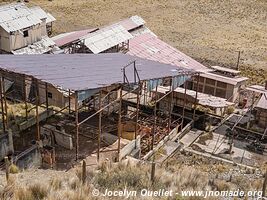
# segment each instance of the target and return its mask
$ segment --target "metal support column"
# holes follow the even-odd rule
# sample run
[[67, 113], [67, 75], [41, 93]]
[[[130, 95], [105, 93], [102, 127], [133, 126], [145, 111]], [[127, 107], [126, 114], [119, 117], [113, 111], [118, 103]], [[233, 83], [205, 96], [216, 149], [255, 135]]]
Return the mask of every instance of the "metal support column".
[[153, 113], [154, 117], [153, 128], [152, 141], [151, 146], [151, 150], [153, 150], [154, 146], [155, 139], [156, 129], [156, 123], [157, 117], [156, 119], [157, 115], [156, 117], [157, 107], [157, 101], [158, 93], [157, 95], [158, 91], [158, 80], [157, 80], [155, 92], [155, 100], [154, 111], [154, 115]]
[[196, 93], [194, 104], [193, 119], [193, 121], [195, 121], [195, 117], [197, 104], [198, 93], [199, 83], [200, 75], [198, 72], [197, 78]]
[[5, 80], [3, 76], [2, 77], [2, 83], [3, 91], [2, 89], [3, 94], [4, 104], [4, 109], [6, 117], [5, 121], [6, 125], [5, 125], [8, 130], [8, 121], [7, 112], [8, 114], [7, 108], [8, 108], [7, 104], [6, 93], [5, 84]]
[[27, 87], [26, 80], [26, 76], [24, 76], [24, 80], [23, 85], [24, 86], [23, 89], [24, 98], [25, 108], [25, 117], [27, 121], [28, 119], [28, 112], [27, 97]]
[[140, 83], [138, 83], [137, 98], [136, 110], [136, 114], [135, 129], [135, 148], [137, 148], [137, 143], [136, 138], [137, 140], [138, 125], [139, 116], [140, 100], [140, 95], [142, 84]]
[[[97, 156], [97, 160], [98, 164], [100, 160], [100, 155], [101, 141], [102, 125], [102, 110], [99, 114], [99, 125], [98, 130], [99, 128], [98, 133], [98, 143]], [[100, 89], [99, 96], [99, 110], [101, 109], [102, 105], [102, 101], [101, 99], [102, 95], [102, 91]]]
[[169, 109], [169, 116], [168, 129], [169, 133], [171, 130], [172, 114], [171, 116], [172, 112], [172, 108], [174, 96], [174, 92], [173, 79], [171, 79], [170, 88], [171, 93], [171, 97]]
[[184, 120], [185, 114], [186, 99], [187, 85], [187, 81], [186, 79], [184, 85], [185, 89], [183, 102], [183, 106], [182, 117], [181, 129], [183, 129]]
[[0, 98], [1, 104], [1, 110], [2, 118], [3, 132], [6, 132], [6, 128], [5, 117], [4, 105], [3, 90], [2, 83], [2, 79], [0, 79], [0, 91], [1, 95], [0, 93], [1, 99]]
[[45, 83], [45, 87], [46, 99], [46, 105], [47, 117], [49, 112], [49, 108], [48, 95], [48, 87], [47, 83]]
[[122, 134], [122, 91], [123, 87], [121, 85], [120, 92], [119, 100], [120, 98], [119, 103], [119, 115], [118, 130], [118, 162], [120, 159], [120, 138]]
[[78, 160], [79, 156], [79, 116], [78, 101], [78, 92], [75, 92], [75, 118], [76, 134], [76, 161]]
[[69, 88], [68, 93], [68, 109], [70, 115], [71, 113], [71, 92]]
[[39, 116], [39, 86], [37, 78], [35, 81], [35, 98], [36, 114], [36, 125], [37, 137], [37, 141], [40, 141], [40, 131]]

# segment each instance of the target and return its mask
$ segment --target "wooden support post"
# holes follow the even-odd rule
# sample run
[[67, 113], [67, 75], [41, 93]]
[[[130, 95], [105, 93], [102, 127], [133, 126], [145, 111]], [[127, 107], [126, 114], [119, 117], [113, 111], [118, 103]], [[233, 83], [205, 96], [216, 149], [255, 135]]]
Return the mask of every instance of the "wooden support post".
[[3, 131], [5, 134], [6, 130], [6, 126], [5, 119], [6, 115], [5, 117], [4, 105], [3, 90], [2, 83], [2, 79], [0, 79], [0, 91], [1, 95], [0, 93], [1, 100], [0, 98], [1, 104], [1, 109], [2, 119]]
[[76, 133], [76, 161], [78, 160], [79, 156], [79, 116], [78, 101], [78, 92], [75, 92], [75, 117]]
[[118, 161], [120, 161], [120, 140], [122, 133], [122, 91], [123, 87], [121, 86], [120, 90], [119, 103], [119, 115], [118, 130]]
[[37, 139], [35, 140], [40, 141], [40, 131], [39, 116], [39, 86], [37, 78], [35, 81], [35, 98], [36, 114], [36, 123]]
[[46, 98], [46, 102], [45, 100], [46, 105], [47, 117], [49, 112], [49, 108], [48, 95], [48, 86], [46, 82], [45, 84], [45, 88]]
[[174, 94], [173, 89], [174, 91], [173, 83], [173, 79], [171, 79], [170, 88], [171, 94], [171, 98], [169, 106], [169, 115], [168, 119], [169, 117], [168, 128], [169, 133], [171, 130], [172, 115], [172, 109]]
[[264, 178], [263, 186], [262, 193], [262, 197], [266, 197], [267, 195], [266, 194], [267, 180], [267, 167], [266, 165], [266, 170]]
[[82, 178], [82, 184], [85, 184], [86, 180], [86, 174], [87, 176], [86, 171], [86, 162], [84, 159], [82, 162], [82, 175], [81, 180]]
[[195, 122], [195, 118], [197, 103], [198, 93], [199, 83], [200, 75], [198, 72], [197, 78], [196, 93], [194, 103], [193, 119], [193, 122]]
[[71, 113], [71, 92], [69, 88], [68, 93], [68, 109], [70, 115]]
[[187, 81], [186, 79], [184, 85], [185, 89], [183, 103], [183, 107], [182, 118], [181, 129], [183, 129], [184, 120], [185, 114], [186, 99], [187, 85]]
[[155, 178], [156, 164], [154, 161], [154, 157], [153, 160], [151, 164], [152, 164], [151, 167], [151, 180], [152, 184], [154, 184]]
[[3, 76], [2, 77], [2, 83], [3, 91], [2, 89], [3, 94], [4, 106], [4, 111], [6, 116], [5, 123], [6, 129], [8, 129], [8, 121], [7, 112], [8, 114], [7, 107], [8, 107], [7, 104], [6, 94], [5, 85], [5, 80]]
[[138, 84], [137, 97], [136, 112], [135, 128], [135, 148], [137, 148], [137, 143], [136, 138], [137, 140], [138, 126], [139, 113], [140, 101], [140, 93], [142, 85], [141, 83]]
[[[97, 157], [97, 161], [99, 164], [100, 159], [100, 155], [101, 141], [102, 125], [102, 110], [99, 114], [99, 120], [98, 135], [98, 142]], [[102, 95], [102, 91], [100, 89], [99, 96], [99, 110], [101, 109], [102, 105], [102, 101], [101, 99]]]
[[240, 60], [241, 51], [239, 49], [238, 53], [237, 64], [236, 69], [239, 70], [239, 66]]
[[10, 165], [8, 158], [9, 157], [4, 157], [5, 164], [6, 178], [7, 183], [9, 180], [9, 163]]
[[252, 102], [251, 107], [249, 113], [249, 118], [247, 123], [247, 127], [245, 128], [249, 129], [251, 120], [251, 115], [253, 108], [255, 100], [255, 93], [253, 90]]
[[154, 146], [155, 139], [156, 129], [156, 123], [157, 117], [156, 119], [157, 115], [156, 117], [157, 113], [156, 114], [157, 110], [157, 101], [158, 97], [157, 99], [158, 95], [158, 79], [157, 82], [155, 92], [155, 98], [154, 113], [154, 119], [153, 128], [152, 141], [151, 146], [151, 150], [153, 150]]
[[28, 119], [28, 111], [27, 96], [27, 87], [26, 80], [26, 76], [24, 76], [24, 82], [23, 83], [24, 87], [23, 92], [24, 90], [23, 94], [24, 92], [24, 96], [25, 110], [25, 117], [27, 121]]

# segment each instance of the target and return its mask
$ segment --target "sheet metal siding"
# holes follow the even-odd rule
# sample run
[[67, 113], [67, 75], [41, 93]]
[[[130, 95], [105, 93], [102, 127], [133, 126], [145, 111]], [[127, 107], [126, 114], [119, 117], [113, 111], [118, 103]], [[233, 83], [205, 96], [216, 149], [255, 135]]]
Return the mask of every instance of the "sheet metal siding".
[[45, 23], [43, 21], [42, 24], [37, 26], [33, 26], [32, 28], [28, 30], [29, 36], [27, 37], [25, 37], [18, 31], [15, 32], [14, 35], [10, 35], [11, 52], [13, 50], [14, 50], [22, 48], [41, 40], [43, 35], [43, 28], [45, 27]]
[[[147, 80], [151, 79], [178, 75], [178, 71], [189, 71], [183, 68], [179, 68], [174, 66], [151, 61], [127, 55], [116, 53], [108, 53], [106, 54], [70, 54], [66, 55], [62, 54], [52, 55], [54, 54], [36, 55], [19, 55], [21, 56], [3, 55], [0, 56], [0, 66], [2, 69], [19, 73], [33, 76], [43, 81], [66, 89], [70, 89], [76, 91], [101, 88], [102, 87], [111, 85], [117, 83], [122, 83], [123, 79], [123, 75], [122, 68], [132, 61], [136, 60], [136, 65], [139, 75], [142, 80]], [[127, 67], [126, 73], [130, 82], [134, 82], [133, 71], [133, 67]]]
[[39, 39], [37, 40], [39, 41], [32, 44], [27, 46], [28, 47], [23, 48], [13, 51], [11, 52], [16, 55], [27, 54], [42, 54], [47, 52], [51, 50], [55, 45], [54, 41], [52, 40], [47, 36], [46, 36]]

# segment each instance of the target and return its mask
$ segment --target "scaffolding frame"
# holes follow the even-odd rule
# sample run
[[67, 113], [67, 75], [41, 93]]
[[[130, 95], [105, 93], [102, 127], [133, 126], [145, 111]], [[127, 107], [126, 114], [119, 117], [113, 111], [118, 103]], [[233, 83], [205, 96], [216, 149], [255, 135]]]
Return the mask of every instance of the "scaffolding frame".
[[[140, 113], [140, 103], [142, 96], [142, 91], [144, 91], [144, 99], [146, 98], [147, 88], [145, 83], [150, 80], [156, 80], [168, 78], [170, 79], [170, 92], [160, 98], [157, 98], [154, 107], [154, 114], [153, 112], [154, 123], [152, 145], [152, 150], [154, 145], [155, 135], [155, 130], [157, 114], [157, 103], [167, 96], [171, 96], [171, 101], [169, 107], [169, 112], [168, 125], [169, 131], [171, 126], [171, 114], [173, 102], [173, 92], [174, 88], [172, 84], [173, 77], [188, 75], [194, 76], [198, 72], [190, 71], [178, 71], [176, 76], [164, 77], [155, 79], [141, 80], [136, 67], [136, 61], [134, 60], [122, 68], [122, 83], [118, 83], [104, 87], [99, 87], [99, 106], [98, 110], [83, 120], [79, 119], [79, 111], [86, 105], [79, 105], [78, 94], [79, 96], [79, 91], [72, 91], [69, 89], [61, 89], [68, 94], [68, 105], [58, 110], [54, 110], [53, 108], [49, 108], [48, 86], [56, 87], [51, 84], [40, 80], [30, 75], [22, 74], [2, 69], [0, 69], [1, 78], [0, 83], [1, 110], [3, 127], [3, 132], [7, 131], [9, 127], [7, 113], [7, 98], [8, 98], [15, 102], [21, 102], [25, 104], [25, 121], [29, 120], [28, 113], [35, 108], [36, 140], [40, 142], [40, 121], [39, 116], [40, 112], [39, 107], [45, 108], [46, 112], [53, 111], [53, 115], [60, 113], [65, 115], [74, 119], [75, 123], [75, 137], [76, 141], [75, 148], [75, 158], [77, 162], [79, 159], [79, 144], [80, 126], [98, 114], [98, 136], [97, 161], [100, 162], [100, 153], [110, 151], [116, 151], [118, 161], [120, 158], [120, 152], [121, 146], [120, 142], [122, 134], [122, 130], [121, 126], [122, 122], [122, 107], [123, 97], [129, 93], [137, 90], [135, 120], [135, 147], [137, 146], [138, 124]], [[105, 109], [119, 102], [119, 109], [118, 113], [119, 117], [118, 124], [118, 131], [117, 135], [118, 139], [118, 148], [111, 150], [104, 150], [100, 151], [101, 147], [102, 121], [102, 114]], [[114, 86], [119, 90], [119, 97], [116, 99], [110, 102], [110, 98], [107, 105], [103, 105], [102, 92], [103, 88]], [[6, 93], [5, 84], [5, 80], [10, 80], [10, 79], [21, 86], [21, 98], [11, 97]], [[133, 68], [133, 72], [134, 82], [130, 84], [126, 69], [131, 67]], [[28, 99], [27, 94], [27, 88], [28, 86], [32, 87], [35, 93], [33, 100]], [[40, 102], [40, 89], [44, 89], [45, 93], [45, 102]], [[132, 86], [136, 87], [122, 95], [123, 87], [128, 86]], [[72, 110], [71, 103], [72, 98], [75, 101], [74, 110]], [[30, 110], [28, 106], [29, 103], [34, 105]], [[11, 93], [16, 92], [12, 90]], [[157, 83], [156, 90], [158, 85]]]

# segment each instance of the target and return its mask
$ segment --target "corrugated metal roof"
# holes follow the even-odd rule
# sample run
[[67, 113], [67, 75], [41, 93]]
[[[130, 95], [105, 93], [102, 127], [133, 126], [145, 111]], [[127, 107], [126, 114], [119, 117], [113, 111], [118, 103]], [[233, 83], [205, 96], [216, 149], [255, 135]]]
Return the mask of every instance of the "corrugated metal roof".
[[229, 77], [218, 74], [213, 73], [211, 72], [207, 72], [209, 73], [204, 73], [199, 76], [207, 78], [214, 80], [215, 80], [226, 83], [231, 85], [235, 85], [241, 82], [243, 82], [249, 79], [246, 77], [236, 76], [238, 77]]
[[41, 20], [35, 15], [31, 12], [31, 11], [25, 4], [21, 3], [16, 3], [12, 4], [6, 5], [0, 7], [0, 25], [2, 28], [8, 32], [11, 32], [19, 30], [36, 25], [41, 23]]
[[47, 16], [46, 23], [50, 23], [56, 21], [56, 19], [51, 15], [53, 14], [47, 13]]
[[48, 37], [46, 36], [41, 39], [41, 40], [26, 47], [13, 51], [11, 52], [15, 55], [28, 54], [42, 54], [51, 51], [55, 45], [55, 42]]
[[256, 106], [256, 108], [260, 108], [266, 110], [267, 110], [267, 93], [263, 93], [261, 97]]
[[210, 71], [208, 68], [181, 52], [164, 42], [154, 35], [153, 35], [149, 33], [145, 33], [131, 39], [130, 41], [129, 48], [129, 52], [127, 52], [127, 54], [136, 56], [168, 64], [177, 65], [175, 66], [191, 69], [202, 72]]
[[52, 39], [56, 44], [56, 45], [60, 47], [73, 42], [79, 40], [79, 38], [80, 38], [88, 34], [89, 33], [93, 32], [97, 30], [97, 28], [93, 28], [95, 29], [89, 29], [78, 31], [77, 31], [66, 33], [61, 34], [54, 37]]
[[[198, 91], [197, 99], [199, 104], [203, 106], [206, 106], [214, 108], [222, 108], [227, 107], [231, 105], [234, 105], [234, 103], [230, 102], [227, 101], [227, 99], [213, 96], [213, 95], [206, 94], [199, 92]], [[187, 89], [186, 91], [186, 95], [192, 97], [190, 98], [195, 99], [196, 95], [196, 91], [191, 90]], [[166, 94], [167, 91], [169, 91], [169, 87], [165, 87], [161, 86], [159, 87], [158, 87], [157, 91], [161, 93]], [[174, 91], [182, 95], [183, 96], [185, 92], [185, 89], [180, 87], [177, 87]], [[155, 89], [154, 90], [155, 92]]]
[[84, 44], [95, 54], [97, 54], [128, 40], [132, 38], [133, 36], [121, 25], [113, 25], [106, 27], [94, 32], [87, 35], [79, 39], [84, 40]]
[[[61, 54], [53, 55], [55, 54], [33, 55], [0, 55], [0, 67], [5, 70], [33, 76], [45, 82], [53, 84], [55, 86], [76, 91], [86, 90], [99, 88], [111, 85], [117, 83], [122, 83], [123, 79], [123, 75], [122, 68], [132, 61], [136, 60], [136, 66], [141, 80], [146, 80], [165, 77], [176, 76], [180, 73], [184, 73], [185, 70], [192, 74], [195, 72], [186, 70], [186, 69], [147, 60], [128, 55], [117, 53], [108, 53], [104, 54]], [[126, 67], [126, 73], [128, 76], [129, 82], [134, 82], [133, 71], [133, 67]]]
[[237, 74], [235, 75], [240, 74], [240, 71], [228, 68], [219, 66], [211, 66], [211, 68], [218, 71], [232, 73], [233, 74]]
[[145, 22], [141, 17], [136, 15], [137, 16], [133, 16], [129, 18], [123, 20], [115, 24], [117, 24], [122, 25], [126, 30], [130, 31], [137, 28], [138, 27], [142, 26], [146, 23]]
[[247, 90], [259, 93], [264, 94], [262, 93], [267, 93], [267, 89], [265, 89], [265, 87], [261, 85], [253, 85], [249, 86], [245, 89]]
[[40, 19], [43, 20], [45, 19], [46, 21], [46, 23], [48, 23], [52, 22], [56, 20], [50, 13], [45, 12], [42, 8], [38, 6], [33, 6], [35, 7], [31, 7], [30, 10], [30, 11]]

